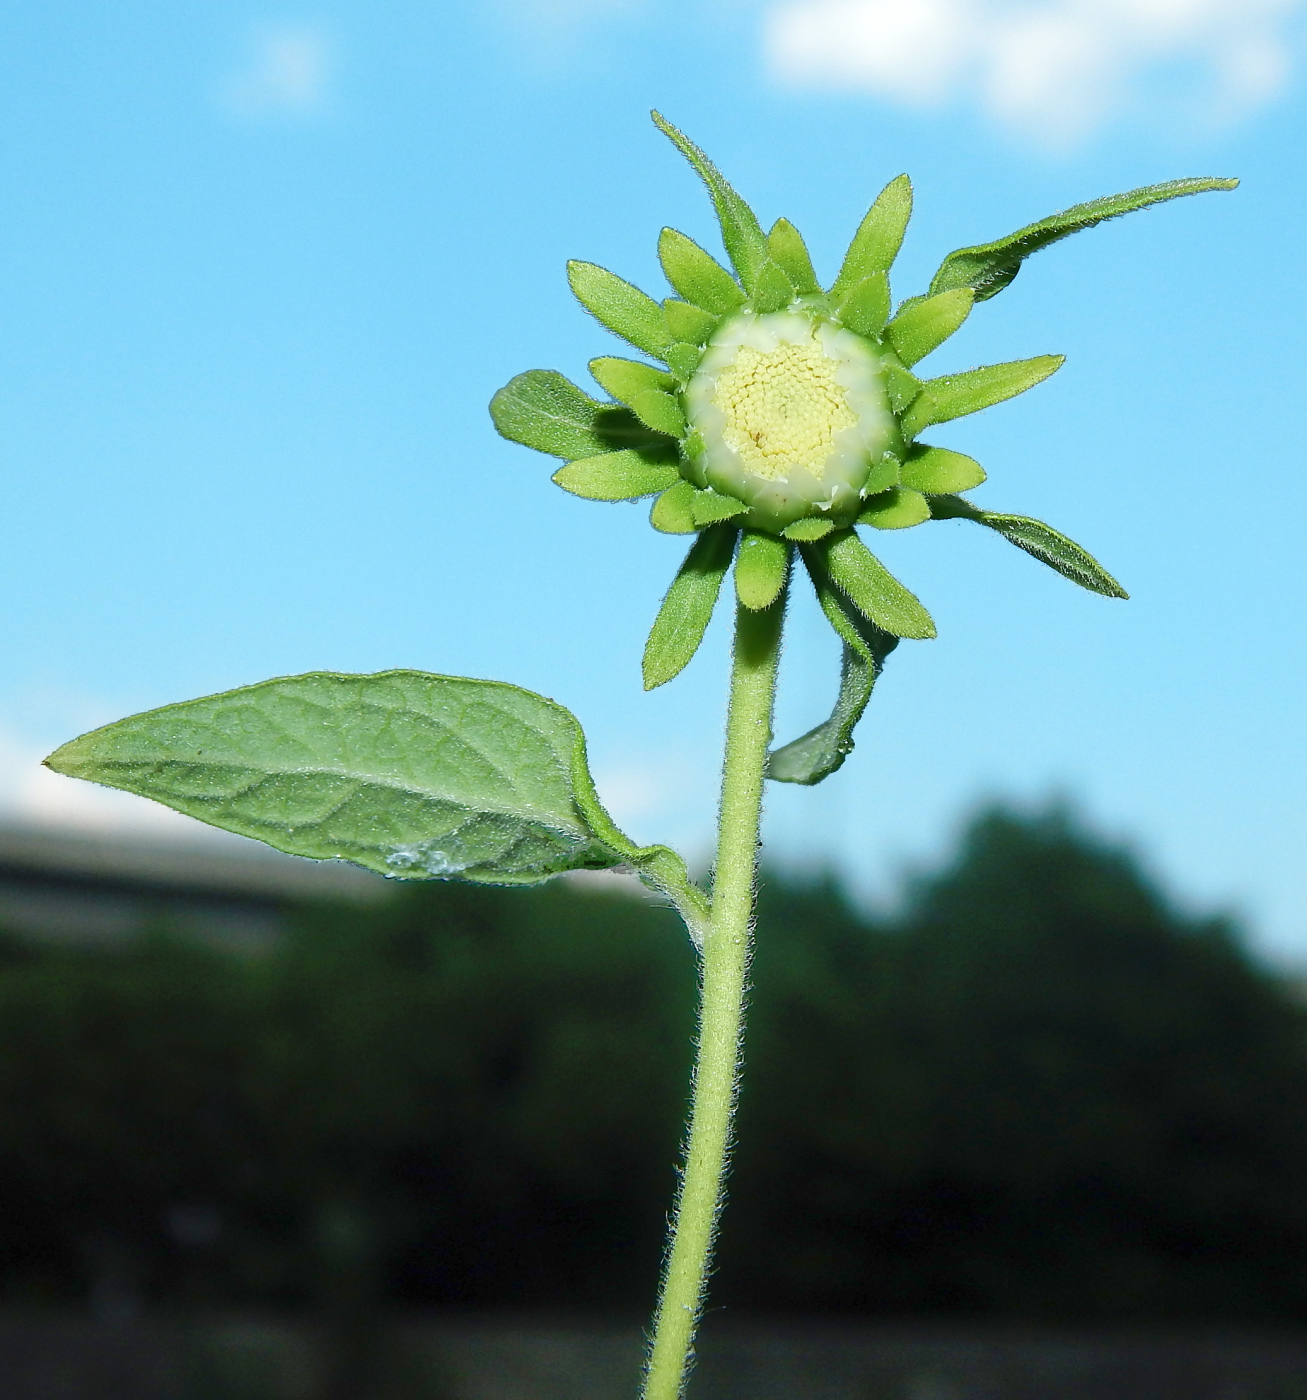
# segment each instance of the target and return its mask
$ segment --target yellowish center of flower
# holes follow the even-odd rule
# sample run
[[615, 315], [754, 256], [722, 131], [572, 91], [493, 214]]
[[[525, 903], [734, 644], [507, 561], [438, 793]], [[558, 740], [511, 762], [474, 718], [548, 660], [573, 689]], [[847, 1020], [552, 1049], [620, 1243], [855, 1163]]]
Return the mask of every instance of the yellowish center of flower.
[[833, 434], [858, 422], [846, 392], [835, 376], [840, 363], [825, 354], [818, 343], [783, 343], [766, 352], [742, 344], [733, 362], [718, 373], [713, 399], [726, 418], [723, 441], [738, 453], [749, 471], [769, 481], [786, 475], [795, 465], [808, 468], [819, 478], [834, 448]]

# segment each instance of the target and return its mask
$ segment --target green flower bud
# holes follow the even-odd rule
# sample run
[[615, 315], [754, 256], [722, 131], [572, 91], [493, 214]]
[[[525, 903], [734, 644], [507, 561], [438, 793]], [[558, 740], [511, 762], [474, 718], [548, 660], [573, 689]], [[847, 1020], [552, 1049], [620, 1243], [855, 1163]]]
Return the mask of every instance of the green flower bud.
[[725, 321], [715, 333], [682, 396], [687, 422], [695, 434], [683, 471], [692, 480], [745, 503], [751, 510], [741, 523], [775, 533], [805, 516], [827, 516], [837, 524], [848, 524], [858, 512], [871, 470], [892, 441], [893, 424], [880, 358], [870, 342], [828, 320], [799, 309], [762, 314], [742, 312]]

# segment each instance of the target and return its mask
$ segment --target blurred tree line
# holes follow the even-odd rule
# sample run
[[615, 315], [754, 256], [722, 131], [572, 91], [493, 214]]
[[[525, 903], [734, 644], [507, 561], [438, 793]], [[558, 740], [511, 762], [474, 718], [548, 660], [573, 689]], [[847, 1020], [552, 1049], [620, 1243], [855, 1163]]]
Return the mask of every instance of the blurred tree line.
[[[356, 1317], [388, 1305], [575, 1306], [641, 1312], [651, 1297], [680, 1131], [692, 1031], [695, 961], [672, 915], [646, 903], [558, 883], [531, 892], [435, 884], [402, 887], [378, 910], [303, 909], [284, 942], [262, 957], [224, 956], [156, 929], [114, 951], [71, 951], [9, 940], [0, 947], [0, 1221], [8, 1302], [80, 1301], [96, 1288], [170, 1305], [307, 1306]], [[1230, 925], [1179, 913], [1125, 854], [1099, 842], [1058, 811], [1027, 818], [997, 809], [977, 818], [944, 868], [915, 882], [894, 919], [869, 920], [831, 880], [805, 883], [769, 874], [762, 893], [740, 1138], [714, 1301], [753, 1309], [1111, 1319], [1307, 1317], [1307, 1016], [1290, 988], [1250, 958]]]

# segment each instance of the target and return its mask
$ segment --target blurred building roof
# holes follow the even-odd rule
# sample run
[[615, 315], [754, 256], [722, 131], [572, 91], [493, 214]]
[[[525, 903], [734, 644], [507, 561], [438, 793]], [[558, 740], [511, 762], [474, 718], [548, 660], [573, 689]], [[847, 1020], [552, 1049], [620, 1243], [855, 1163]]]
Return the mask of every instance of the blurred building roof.
[[386, 898], [390, 888], [383, 878], [342, 862], [319, 862], [286, 855], [238, 837], [205, 836], [190, 840], [166, 840], [0, 824], [0, 931], [80, 944], [119, 941], [152, 926], [167, 926], [224, 946], [257, 948], [284, 929], [287, 911], [298, 903], [324, 901], [361, 905]]

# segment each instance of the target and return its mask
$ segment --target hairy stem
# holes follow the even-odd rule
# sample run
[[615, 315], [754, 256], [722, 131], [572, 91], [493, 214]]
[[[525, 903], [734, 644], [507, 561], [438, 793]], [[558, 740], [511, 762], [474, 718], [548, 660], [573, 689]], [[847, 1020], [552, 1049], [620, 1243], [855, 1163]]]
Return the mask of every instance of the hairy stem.
[[703, 945], [699, 1030], [688, 1137], [681, 1183], [645, 1379], [644, 1400], [678, 1400], [688, 1375], [721, 1202], [734, 1110], [751, 936], [763, 779], [768, 748], [785, 600], [784, 596], [758, 613], [738, 606], [711, 915]]

